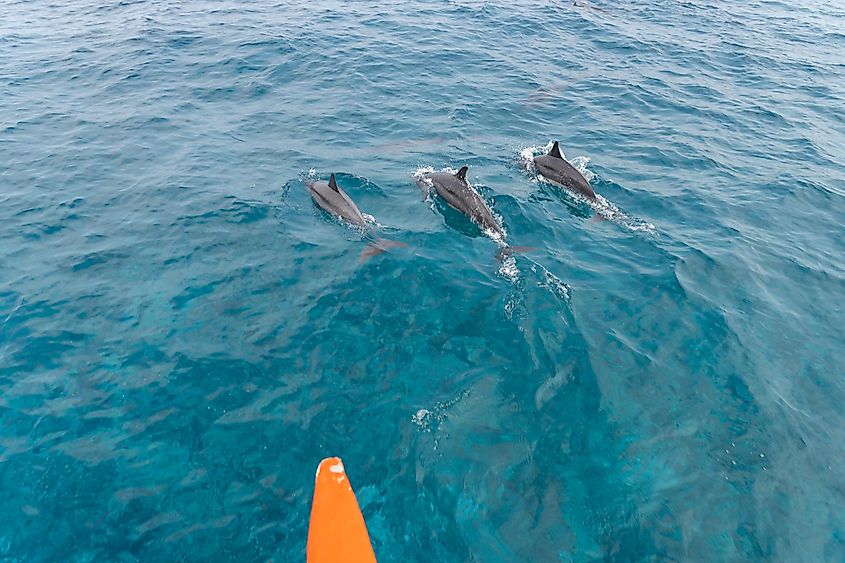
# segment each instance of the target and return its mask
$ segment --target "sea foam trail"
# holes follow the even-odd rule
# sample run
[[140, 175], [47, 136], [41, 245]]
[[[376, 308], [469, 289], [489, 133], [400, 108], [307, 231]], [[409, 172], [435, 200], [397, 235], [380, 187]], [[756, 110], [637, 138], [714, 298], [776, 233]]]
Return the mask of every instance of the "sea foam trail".
[[[620, 209], [617, 205], [596, 193], [596, 201], [591, 201], [579, 194], [567, 190], [568, 195], [590, 205], [600, 217], [613, 222], [633, 232], [641, 232], [649, 234], [657, 234], [656, 225], [641, 219], [632, 217]], [[521, 149], [518, 154], [517, 160], [521, 167], [534, 177], [534, 181], [554, 185], [538, 174], [534, 165], [534, 157], [549, 153], [555, 141], [550, 141], [544, 146], [531, 146]], [[570, 159], [566, 158], [565, 154], [561, 151], [562, 156], [590, 183], [596, 178], [595, 174], [586, 167], [590, 161], [589, 157], [581, 156]]]

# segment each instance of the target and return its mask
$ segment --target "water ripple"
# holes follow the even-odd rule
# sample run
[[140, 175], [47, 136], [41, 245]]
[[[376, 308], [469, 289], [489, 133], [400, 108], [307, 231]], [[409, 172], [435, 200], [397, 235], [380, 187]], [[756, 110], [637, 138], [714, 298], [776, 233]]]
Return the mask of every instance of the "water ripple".
[[[0, 479], [0, 558], [34, 561], [284, 559], [304, 553], [314, 465], [326, 455], [343, 455], [380, 560], [843, 560], [843, 514], [843, 374], [845, 166], [842, 6], [828, 0], [774, 1], [732, 5], [710, 1], [417, 2], [306, 5], [288, 0], [203, 4], [131, 1], [58, 3], [17, 1], [0, 4]], [[409, 179], [409, 170], [450, 167], [469, 164], [473, 181], [507, 230], [508, 243], [530, 248], [496, 264], [497, 244], [447, 210], [434, 214]], [[601, 196], [597, 205], [535, 180], [529, 158], [557, 138]], [[333, 173], [373, 221], [373, 234], [349, 228], [314, 208], [303, 181]], [[371, 236], [386, 236], [408, 246], [359, 261]]]

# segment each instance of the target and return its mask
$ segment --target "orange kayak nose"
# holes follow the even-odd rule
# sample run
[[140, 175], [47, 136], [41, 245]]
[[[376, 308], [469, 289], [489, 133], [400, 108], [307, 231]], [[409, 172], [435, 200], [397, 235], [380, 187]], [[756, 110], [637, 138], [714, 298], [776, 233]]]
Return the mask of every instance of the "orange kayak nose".
[[337, 457], [323, 459], [317, 468], [306, 552], [307, 563], [347, 562], [352, 563], [377, 563], [369, 537], [366, 525], [341, 459]]

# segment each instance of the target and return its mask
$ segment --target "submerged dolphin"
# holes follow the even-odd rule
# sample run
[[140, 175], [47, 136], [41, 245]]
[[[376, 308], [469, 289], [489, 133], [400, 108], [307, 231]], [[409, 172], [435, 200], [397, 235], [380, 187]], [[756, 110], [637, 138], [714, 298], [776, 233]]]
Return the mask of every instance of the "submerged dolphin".
[[455, 175], [448, 172], [434, 172], [425, 176], [430, 180], [437, 194], [445, 200], [449, 205], [465, 215], [484, 230], [490, 232], [496, 237], [504, 240], [505, 233], [494, 217], [491, 210], [485, 201], [466, 181], [467, 166], [463, 166]]
[[538, 156], [533, 159], [536, 170], [542, 177], [553, 183], [582, 195], [591, 201], [596, 201], [596, 195], [589, 183], [578, 170], [577, 170], [567, 161], [561, 155], [557, 141], [555, 141], [552, 148], [547, 155]]
[[354, 225], [366, 228], [367, 224], [363, 215], [350, 197], [337, 185], [334, 174], [332, 173], [328, 182], [318, 181], [307, 184], [307, 187], [314, 202], [321, 208], [331, 214], [345, 220]]

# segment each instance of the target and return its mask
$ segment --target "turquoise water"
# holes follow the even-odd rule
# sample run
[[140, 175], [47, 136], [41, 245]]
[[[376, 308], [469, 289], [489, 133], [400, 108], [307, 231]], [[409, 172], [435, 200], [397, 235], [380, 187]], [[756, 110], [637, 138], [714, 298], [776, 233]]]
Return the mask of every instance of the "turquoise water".
[[[112, 2], [35, 0], [0, 4], [0, 557], [4, 561], [303, 561], [314, 469], [325, 455], [343, 456], [381, 561], [845, 560], [845, 259], [845, 7], [832, 0], [761, 2], [481, 2]], [[535, 249], [498, 264], [496, 243], [437, 200], [423, 200], [413, 174], [464, 165], [515, 243]], [[525, 160], [556, 138], [603, 198], [592, 206], [536, 179]], [[343, 225], [313, 207], [303, 182], [332, 173], [374, 223], [371, 235]], [[373, 236], [408, 244], [360, 263], [359, 255]]]

